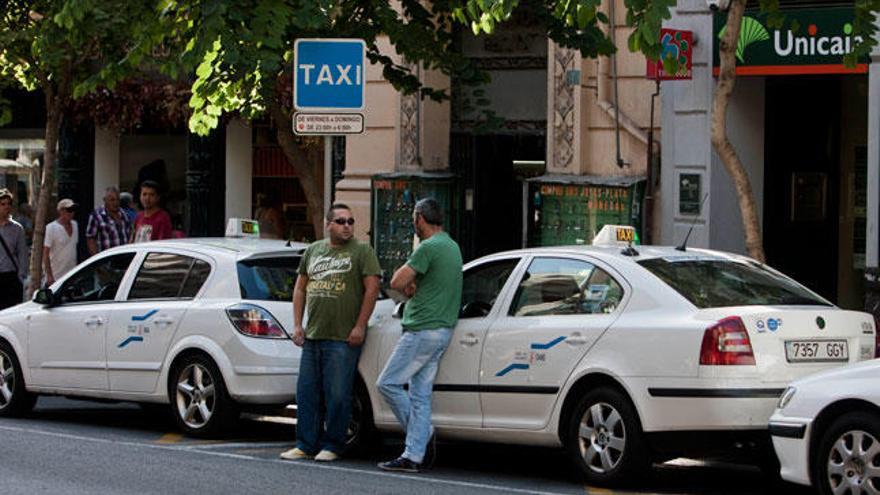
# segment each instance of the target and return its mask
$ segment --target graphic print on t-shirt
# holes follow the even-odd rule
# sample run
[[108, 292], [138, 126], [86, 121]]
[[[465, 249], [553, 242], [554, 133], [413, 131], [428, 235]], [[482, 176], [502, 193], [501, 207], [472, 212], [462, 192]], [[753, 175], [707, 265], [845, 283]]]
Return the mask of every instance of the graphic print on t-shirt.
[[310, 297], [320, 297], [337, 298], [346, 291], [346, 285], [345, 275], [352, 270], [352, 261], [350, 252], [338, 257], [332, 256], [317, 256], [310, 264], [308, 270], [309, 282], [307, 287], [307, 291]]

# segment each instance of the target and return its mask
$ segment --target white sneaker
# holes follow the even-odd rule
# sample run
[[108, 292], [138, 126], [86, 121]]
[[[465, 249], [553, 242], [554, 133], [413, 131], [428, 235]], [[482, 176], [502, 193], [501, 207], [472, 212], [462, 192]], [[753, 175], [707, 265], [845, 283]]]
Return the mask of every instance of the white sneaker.
[[296, 447], [284, 452], [280, 456], [282, 459], [291, 460], [312, 459], [313, 456], [309, 455], [304, 451]]
[[340, 457], [335, 453], [328, 450], [321, 450], [314, 458], [315, 461], [324, 462], [331, 462], [336, 460]]

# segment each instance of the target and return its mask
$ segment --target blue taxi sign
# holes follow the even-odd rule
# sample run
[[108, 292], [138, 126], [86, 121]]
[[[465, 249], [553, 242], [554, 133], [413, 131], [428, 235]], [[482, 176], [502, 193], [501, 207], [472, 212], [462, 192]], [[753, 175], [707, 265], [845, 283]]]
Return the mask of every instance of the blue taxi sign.
[[355, 112], [365, 109], [365, 42], [360, 39], [297, 39], [295, 43], [294, 60], [294, 105], [297, 110], [336, 112]]

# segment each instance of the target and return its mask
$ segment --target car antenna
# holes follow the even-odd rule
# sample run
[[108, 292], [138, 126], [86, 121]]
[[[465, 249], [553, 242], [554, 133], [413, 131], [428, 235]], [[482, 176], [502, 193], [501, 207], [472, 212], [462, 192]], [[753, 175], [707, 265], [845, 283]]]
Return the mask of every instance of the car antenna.
[[[682, 252], [686, 252], [686, 246], [690, 236], [699, 218], [699, 213], [694, 218], [692, 223], [681, 245], [677, 246], [675, 249]], [[699, 211], [701, 212], [704, 204], [709, 195], [710, 194], [706, 193], [703, 198], [701, 202]]]

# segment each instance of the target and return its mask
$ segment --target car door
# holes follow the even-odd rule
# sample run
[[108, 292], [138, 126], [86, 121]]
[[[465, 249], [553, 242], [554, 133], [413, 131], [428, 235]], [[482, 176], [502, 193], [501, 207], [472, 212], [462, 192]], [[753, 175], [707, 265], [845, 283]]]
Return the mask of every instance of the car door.
[[114, 305], [118, 290], [135, 253], [124, 253], [100, 258], [81, 267], [64, 281], [55, 295], [56, 304], [40, 308], [29, 316], [28, 353], [32, 386], [97, 390], [108, 390], [108, 380], [106, 366], [105, 342], [110, 313]]
[[480, 378], [484, 427], [539, 429], [546, 425], [558, 394], [576, 364], [617, 317], [623, 294], [622, 286], [604, 269], [585, 259], [556, 256], [539, 256], [531, 259], [527, 268], [519, 278], [516, 288], [505, 304], [505, 309], [492, 324], [483, 349]]
[[[498, 297], [520, 260], [519, 256], [488, 260], [488, 261], [467, 267], [463, 273], [462, 313], [454, 330], [448, 347], [440, 361], [434, 384], [434, 392], [432, 400], [432, 416], [434, 424], [449, 426], [464, 426], [479, 427], [483, 421], [479, 393], [479, 371], [480, 357], [486, 333], [499, 308]], [[395, 334], [392, 339], [384, 340], [379, 362], [385, 365], [400, 334]], [[383, 403], [385, 419], [394, 421], [390, 411]]]
[[147, 252], [140, 264], [124, 302], [116, 306], [111, 313], [107, 344], [107, 363], [110, 391], [151, 393], [156, 390], [158, 377], [167, 352], [177, 330], [193, 300], [211, 271], [211, 264], [206, 260], [171, 252]]

